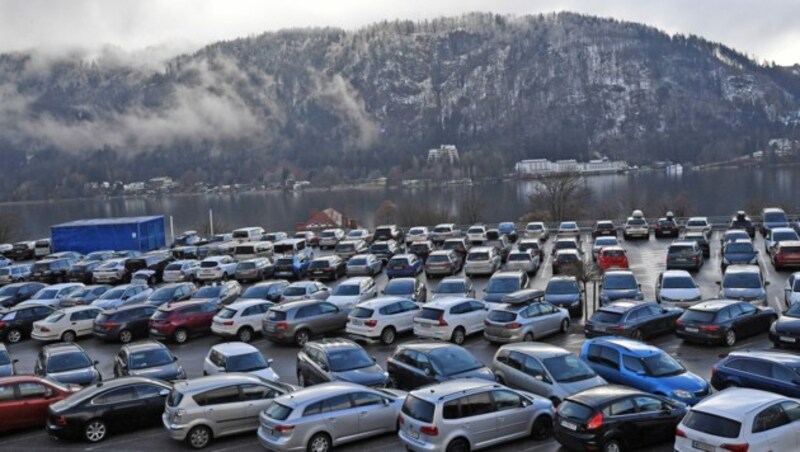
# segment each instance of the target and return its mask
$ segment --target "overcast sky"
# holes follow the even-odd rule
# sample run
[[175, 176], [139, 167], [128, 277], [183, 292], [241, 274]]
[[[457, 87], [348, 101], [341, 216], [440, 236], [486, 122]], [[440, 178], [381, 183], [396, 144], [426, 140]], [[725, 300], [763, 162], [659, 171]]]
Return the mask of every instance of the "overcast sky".
[[520, 15], [556, 11], [572, 11], [645, 23], [672, 33], [696, 34], [725, 44], [763, 60], [786, 64], [800, 63], [800, 0], [424, 0], [122, 0], [0, 0], [0, 52], [39, 49], [55, 52], [77, 49], [95, 50], [108, 45], [131, 51], [152, 47], [177, 51], [187, 51], [218, 40], [235, 38], [288, 27], [334, 26], [352, 29], [380, 20], [400, 18], [413, 20], [478, 11]]

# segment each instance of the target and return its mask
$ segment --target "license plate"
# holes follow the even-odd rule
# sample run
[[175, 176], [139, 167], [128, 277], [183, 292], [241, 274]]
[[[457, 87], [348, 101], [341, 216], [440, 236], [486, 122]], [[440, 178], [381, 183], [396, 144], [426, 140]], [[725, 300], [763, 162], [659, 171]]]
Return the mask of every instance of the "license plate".
[[687, 327], [685, 330], [688, 332], [693, 333], [698, 333], [700, 329], [696, 328]]
[[410, 431], [408, 433], [410, 437], [414, 439], [418, 439], [419, 438], [419, 434], [418, 432]]
[[779, 339], [784, 342], [796, 343], [796, 339], [791, 337], [781, 336], [780, 335]]
[[431, 325], [426, 323], [422, 323], [419, 325], [423, 328], [430, 328], [431, 326]]
[[714, 446], [697, 441], [693, 441], [691, 446], [695, 449], [704, 451], [708, 452], [712, 452], [716, 449], [715, 448]]
[[570, 430], [575, 431], [577, 430], [577, 425], [573, 423], [566, 421], [562, 420], [561, 422], [561, 426]]
[[158, 330], [154, 329], [150, 329], [150, 333], [153, 334], [158, 334]]
[[352, 320], [352, 324], [355, 325], [362, 325], [362, 321], [358, 320]]

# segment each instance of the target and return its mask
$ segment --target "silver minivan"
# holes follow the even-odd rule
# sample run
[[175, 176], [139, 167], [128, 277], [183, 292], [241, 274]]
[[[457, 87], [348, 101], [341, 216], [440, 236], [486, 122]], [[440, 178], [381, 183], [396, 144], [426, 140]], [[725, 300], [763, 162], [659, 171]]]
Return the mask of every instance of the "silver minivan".
[[279, 397], [272, 401], [260, 415], [259, 441], [266, 449], [278, 451], [328, 451], [335, 447], [345, 443], [396, 431], [398, 416], [406, 395], [405, 391], [371, 388], [348, 382], [330, 382], [299, 390], [287, 396]]
[[176, 382], [167, 400], [162, 419], [164, 425], [173, 439], [186, 442], [195, 449], [205, 448], [215, 438], [238, 433], [257, 430], [259, 413], [269, 405], [273, 399], [293, 391], [295, 387], [282, 383], [266, 381], [252, 375], [237, 373], [229, 373], [222, 375], [217, 375]]

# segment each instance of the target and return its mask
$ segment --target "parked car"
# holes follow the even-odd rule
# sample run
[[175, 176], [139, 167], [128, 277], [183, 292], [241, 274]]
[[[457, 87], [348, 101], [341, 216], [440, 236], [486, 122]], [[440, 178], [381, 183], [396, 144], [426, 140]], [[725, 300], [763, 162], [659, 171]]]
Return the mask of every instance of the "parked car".
[[182, 344], [192, 337], [210, 334], [212, 320], [219, 310], [219, 305], [213, 302], [199, 300], [197, 301], [188, 301], [171, 305], [162, 306], [152, 315], [149, 325], [149, 336], [158, 340], [172, 340], [178, 344]]
[[544, 301], [530, 303], [525, 300], [521, 302], [512, 302], [513, 298], [506, 298], [503, 304], [492, 306], [484, 321], [484, 338], [491, 343], [530, 342], [552, 334], [560, 333], [565, 334], [569, 328], [569, 315], [567, 310], [556, 307]]
[[690, 217], [686, 222], [684, 229], [688, 232], [704, 232], [707, 236], [711, 233], [712, 227], [709, 222], [707, 217]]
[[34, 375], [51, 379], [63, 384], [74, 384], [86, 386], [103, 380], [97, 366], [100, 361], [92, 361], [84, 349], [75, 343], [60, 342], [43, 346], [38, 353], [33, 371]]
[[52, 251], [51, 247], [51, 243], [49, 239], [42, 239], [34, 241], [34, 259], [42, 259], [49, 255]]
[[281, 231], [275, 231], [267, 233], [262, 235], [261, 240], [267, 242], [273, 243], [288, 239], [289, 237], [288, 233]]
[[511, 222], [502, 222], [498, 224], [498, 231], [503, 235], [507, 237], [508, 241], [512, 243], [516, 243], [518, 239], [518, 234], [515, 223]]
[[653, 394], [664, 396], [691, 405], [695, 404], [710, 394], [710, 385], [706, 380], [687, 370], [680, 363], [667, 353], [657, 347], [632, 339], [616, 337], [599, 337], [601, 338], [588, 339], [582, 344], [581, 359], [606, 380], [611, 383], [629, 386]]
[[128, 280], [130, 275], [126, 269], [124, 257], [107, 261], [104, 262], [94, 269], [92, 276], [94, 284], [117, 284]]
[[346, 276], [350, 277], [363, 275], [364, 276], [377, 276], [382, 270], [383, 262], [374, 255], [372, 254], [360, 254], [352, 257], [347, 261], [346, 270]]
[[113, 288], [113, 286], [107, 285], [89, 285], [76, 290], [65, 297], [59, 302], [59, 307], [67, 307], [83, 305], [89, 305], [109, 290]]
[[559, 444], [573, 450], [601, 450], [605, 452], [641, 449], [645, 450], [660, 443], [672, 441], [675, 435], [675, 427], [687, 411], [686, 405], [670, 398], [650, 394], [628, 387], [613, 385], [594, 388], [572, 395], [564, 400], [555, 414], [553, 436]]
[[370, 387], [382, 388], [389, 384], [389, 375], [363, 348], [351, 340], [338, 338], [308, 342], [298, 353], [296, 363], [297, 381], [300, 386], [306, 387], [322, 383], [344, 381]]
[[794, 303], [789, 306], [775, 322], [771, 324], [769, 331], [769, 337], [776, 349], [782, 346], [793, 347], [800, 345], [800, 305]]
[[766, 286], [770, 283], [764, 277], [758, 265], [733, 265], [726, 268], [722, 281], [717, 281], [720, 286], [719, 298], [731, 299], [745, 301], [758, 305], [767, 305], [767, 297]]
[[658, 219], [654, 226], [654, 235], [656, 239], [669, 237], [674, 238], [678, 238], [680, 233], [680, 227], [673, 217], [663, 217]]
[[41, 320], [34, 322], [31, 334], [31, 338], [42, 341], [53, 341], [74, 342], [78, 337], [91, 335], [93, 330], [94, 320], [102, 312], [100, 308], [92, 306], [75, 306], [56, 311], [49, 316]]
[[582, 315], [585, 298], [585, 292], [578, 282], [575, 276], [554, 276], [549, 280], [544, 292], [544, 300], [557, 307], [567, 309], [571, 317], [577, 317]]
[[0, 288], [0, 310], [10, 308], [20, 303], [29, 299], [38, 293], [44, 288], [47, 287], [44, 283], [32, 282], [16, 282]]
[[424, 267], [426, 278], [431, 279], [437, 276], [453, 276], [460, 272], [463, 267], [463, 261], [461, 255], [454, 250], [437, 250], [430, 253], [425, 262]]
[[172, 257], [177, 260], [197, 260], [199, 257], [199, 246], [182, 246], [176, 247], [170, 250]]
[[385, 265], [392, 257], [401, 252], [396, 242], [392, 240], [384, 241], [380, 241], [376, 240], [369, 248], [369, 253], [375, 256], [381, 260]]
[[266, 232], [263, 227], [243, 227], [232, 231], [232, 239], [239, 242], [252, 241], [259, 241]]
[[259, 426], [259, 413], [269, 406], [273, 399], [292, 391], [294, 387], [278, 382], [269, 382], [254, 376], [235, 373], [197, 378], [176, 383], [167, 399], [162, 417], [162, 421], [172, 439], [187, 442], [189, 446], [195, 449], [205, 448], [215, 439], [235, 434], [256, 431]]
[[472, 247], [467, 255], [464, 267], [464, 272], [467, 277], [471, 277], [477, 275], [490, 275], [500, 269], [502, 265], [501, 257], [494, 247]]
[[555, 255], [558, 251], [565, 250], [576, 250], [581, 256], [583, 252], [581, 246], [578, 242], [574, 237], [558, 237], [555, 241], [551, 250], [551, 255]]
[[786, 214], [782, 208], [763, 208], [761, 215], [762, 222], [761, 225], [761, 230], [762, 236], [766, 237], [769, 231], [776, 228], [788, 228], [790, 225]]
[[292, 238], [304, 240], [310, 247], [319, 247], [319, 236], [315, 232], [311, 231], [297, 231]]
[[648, 338], [675, 331], [675, 321], [683, 314], [683, 310], [679, 308], [664, 308], [653, 302], [616, 301], [597, 309], [586, 322], [584, 328], [584, 333], [587, 338], [610, 335], [628, 337], [638, 340]]
[[649, 225], [647, 221], [640, 210], [634, 210], [631, 216], [627, 218], [626, 222], [623, 229], [623, 238], [626, 240], [631, 240], [635, 238], [644, 239], [648, 240], [650, 232], [649, 229]]
[[308, 276], [310, 279], [319, 280], [326, 279], [330, 281], [335, 281], [346, 275], [346, 261], [335, 255], [329, 255], [327, 256], [317, 257], [310, 263], [308, 271]]
[[689, 272], [682, 270], [668, 270], [659, 274], [655, 287], [656, 301], [666, 307], [675, 307], [686, 308], [701, 301], [702, 295], [699, 286]]
[[6, 252], [6, 257], [10, 258], [10, 259], [19, 261], [22, 260], [30, 260], [34, 259], [34, 251], [35, 241], [26, 241], [20, 242], [14, 244], [11, 251]]
[[613, 222], [609, 220], [602, 220], [596, 222], [592, 230], [591, 236], [594, 239], [601, 236], [610, 236], [617, 237], [617, 229]]
[[47, 423], [49, 406], [60, 401], [80, 388], [73, 385], [65, 385], [50, 379], [27, 375], [0, 377], [0, 418], [4, 420], [0, 425], [0, 433], [5, 433], [13, 431], [35, 427], [41, 428]]
[[775, 270], [780, 271], [787, 267], [796, 267], [800, 266], [800, 241], [781, 241], [776, 244], [772, 250], [770, 259]]
[[486, 233], [487, 239], [480, 245], [483, 247], [493, 247], [501, 257], [501, 263], [506, 263], [508, 256], [512, 249], [512, 246], [509, 240], [505, 236], [500, 234], [498, 230], [494, 229], [489, 229]]
[[729, 230], [744, 230], [752, 240], [755, 238], [755, 228], [754, 224], [750, 218], [746, 215], [745, 211], [738, 211], [732, 218], [729, 224]]
[[623, 247], [619, 246], [608, 246], [601, 249], [597, 258], [598, 267], [603, 271], [614, 269], [625, 269], [629, 268], [629, 263], [627, 253]]
[[220, 256], [211, 256], [207, 257], [200, 262], [200, 268], [197, 273], [196, 279], [200, 282], [226, 281], [230, 278], [234, 278], [238, 264], [231, 256], [225, 255]]
[[549, 231], [543, 222], [530, 222], [526, 224], [525, 229], [524, 235], [526, 238], [537, 239], [541, 240], [542, 242], [546, 241], [549, 237]]
[[435, 250], [435, 246], [432, 241], [428, 240], [429, 241], [417, 241], [413, 242], [408, 248], [408, 252], [415, 255], [421, 259], [421, 260], [425, 261], [431, 253]]
[[8, 284], [23, 282], [30, 279], [32, 264], [14, 264], [12, 265], [8, 265], [0, 268], [0, 286]]
[[149, 294], [143, 302], [157, 307], [166, 304], [180, 302], [190, 300], [197, 290], [196, 286], [192, 283], [175, 283], [164, 285]]
[[353, 229], [346, 234], [346, 240], [360, 240], [365, 242], [367, 246], [373, 242], [374, 238], [373, 234], [369, 230], [365, 229]]
[[411, 228], [407, 231], [405, 239], [406, 241], [406, 245], [409, 245], [415, 241], [426, 241], [430, 239], [430, 232], [428, 228], [423, 226], [417, 226]]
[[93, 280], [93, 270], [103, 263], [100, 261], [76, 261], [68, 268], [66, 275], [66, 280], [70, 282], [78, 282], [86, 284], [91, 284]]
[[369, 277], [352, 277], [342, 282], [332, 291], [331, 296], [326, 300], [344, 310], [352, 310], [357, 304], [377, 296], [377, 287], [373, 278]]
[[475, 245], [479, 245], [483, 243], [484, 240], [486, 240], [486, 235], [487, 227], [484, 225], [480, 224], [478, 225], [474, 225], [468, 228], [466, 232], [466, 237], [468, 241]]
[[775, 228], [768, 230], [766, 235], [764, 238], [764, 245], [766, 254], [771, 256], [779, 243], [786, 241], [795, 242], [800, 241], [800, 237], [794, 229], [786, 227], [784, 228]]
[[507, 260], [505, 266], [506, 271], [521, 271], [529, 275], [535, 274], [538, 270], [541, 262], [539, 254], [530, 249], [522, 251], [518, 250], [514, 250], [510, 252]]
[[135, 305], [124, 306], [110, 310], [105, 310], [95, 318], [93, 334], [96, 338], [106, 341], [117, 341], [126, 344], [137, 338], [144, 338], [148, 336], [149, 332], [149, 322], [152, 315], [156, 313], [157, 307], [151, 305], [139, 304]]
[[132, 275], [138, 271], [143, 270], [148, 270], [153, 271], [154, 280], [150, 284], [154, 284], [163, 282], [163, 272], [167, 265], [173, 261], [173, 258], [168, 251], [153, 251], [139, 256], [126, 259], [124, 265], [128, 281]]
[[9, 353], [5, 344], [0, 341], [0, 377], [7, 377], [12, 376], [16, 374], [16, 364], [18, 361], [18, 359], [12, 359]]
[[491, 367], [498, 382], [548, 399], [557, 407], [565, 398], [590, 388], [607, 385], [606, 381], [575, 355], [562, 348], [540, 342], [525, 342], [504, 345], [497, 350]]
[[359, 303], [349, 314], [346, 330], [347, 335], [358, 340], [380, 340], [383, 345], [390, 345], [394, 343], [398, 334], [413, 332], [414, 318], [420, 311], [419, 305], [406, 298], [390, 296], [384, 296], [375, 299]]
[[484, 321], [488, 313], [486, 305], [476, 300], [464, 298], [446, 298], [425, 304], [419, 314], [414, 320], [414, 335], [420, 338], [438, 339], [444, 341], [450, 341], [459, 345], [463, 343], [468, 335], [480, 333], [484, 330]]
[[386, 263], [385, 273], [389, 279], [397, 277], [414, 277], [423, 272], [423, 260], [413, 254], [399, 254], [394, 256]]
[[38, 261], [32, 265], [31, 270], [30, 280], [50, 284], [63, 283], [68, 281], [68, 274], [71, 267], [76, 261], [64, 258], [62, 259], [43, 259]]
[[723, 249], [726, 244], [730, 242], [734, 242], [738, 240], [747, 240], [752, 241], [746, 231], [742, 230], [728, 230], [721, 235], [720, 242], [720, 248]]
[[769, 350], [747, 351], [734, 351], [724, 357], [712, 367], [711, 385], [719, 391], [729, 388], [741, 387], [764, 390], [790, 397], [800, 398], [800, 356], [793, 353]]
[[631, 270], [611, 270], [604, 273], [600, 286], [601, 290], [599, 295], [600, 307], [616, 300], [635, 300], [640, 301], [644, 299], [640, 284]]
[[337, 243], [335, 247], [335, 254], [345, 261], [356, 255], [367, 253], [369, 249], [368, 244], [362, 240], [354, 240], [346, 239], [348, 240], [343, 240]]
[[756, 265], [758, 264], [758, 251], [750, 239], [740, 239], [733, 241], [729, 241], [722, 247], [721, 266], [723, 273], [729, 265], [734, 265], [741, 264], [745, 265], [749, 264]]
[[772, 450], [777, 451], [796, 449], [800, 402], [771, 392], [742, 388], [734, 388], [717, 393], [691, 408], [674, 431], [675, 440], [674, 451], [685, 452], [701, 450], [758, 451]]
[[[800, 272], [795, 272], [788, 277], [784, 286], [784, 302], [788, 308], [794, 304], [800, 301]], [[2, 291], [0, 288], [0, 300], [1, 298]]]
[[266, 282], [257, 283], [245, 289], [240, 298], [236, 299], [235, 302], [238, 303], [248, 300], [263, 300], [277, 303], [281, 301], [284, 290], [291, 284], [285, 280], [271, 280]]
[[263, 354], [255, 347], [243, 342], [228, 342], [215, 345], [209, 349], [203, 363], [203, 376], [231, 373], [240, 373], [249, 374], [268, 381], [276, 382], [281, 379], [272, 367], [273, 360], [264, 358]]
[[580, 228], [576, 222], [572, 221], [562, 221], [559, 225], [556, 234], [556, 238], [574, 238], [576, 242], [580, 242]]
[[16, 306], [6, 311], [0, 312], [0, 339], [4, 339], [8, 343], [15, 344], [26, 337], [30, 337], [34, 322], [46, 318], [55, 311], [51, 306], [34, 304], [30, 304], [23, 306]]
[[286, 255], [278, 257], [274, 260], [273, 271], [273, 277], [299, 280], [303, 278], [307, 275], [309, 266], [313, 258], [305, 255], [292, 254], [294, 255]]
[[138, 304], [147, 300], [149, 296], [153, 293], [153, 289], [141, 284], [127, 284], [115, 287], [105, 292], [99, 297], [92, 302], [92, 306], [104, 309], [110, 309], [119, 307], [123, 305]]
[[393, 241], [398, 244], [405, 244], [405, 235], [401, 229], [395, 225], [380, 225], [375, 229], [374, 238], [374, 242], [381, 241]]
[[697, 272], [701, 269], [704, 262], [703, 252], [698, 243], [694, 241], [675, 241], [667, 248], [666, 263], [667, 270], [678, 269], [685, 269]]
[[198, 273], [200, 269], [200, 261], [193, 259], [185, 259], [172, 262], [165, 267], [162, 278], [164, 282], [170, 283], [181, 282], [193, 282], [197, 281]]
[[182, 246], [190, 246], [197, 245], [202, 240], [197, 232], [198, 231], [190, 230], [181, 233], [176, 236], [170, 246], [170, 248], [174, 248]]
[[125, 377], [142, 377], [153, 378], [165, 381], [186, 380], [186, 373], [178, 361], [178, 357], [172, 354], [168, 347], [158, 341], [144, 340], [123, 345], [114, 360], [114, 378]]
[[708, 238], [704, 233], [700, 232], [686, 232], [681, 239], [681, 241], [686, 242], [696, 242], [702, 251], [702, 254], [705, 260], [710, 257], [710, 244]]
[[461, 236], [461, 231], [455, 224], [451, 223], [443, 223], [435, 226], [430, 235], [430, 239], [438, 246], [442, 245], [442, 243], [448, 239]]
[[333, 249], [340, 241], [344, 239], [345, 233], [342, 229], [338, 228], [334, 228], [330, 229], [326, 229], [321, 232], [320, 235], [319, 245], [320, 249], [324, 249], [329, 248]]
[[260, 426], [258, 430], [258, 438], [261, 445], [269, 450], [284, 451], [328, 451], [339, 445], [387, 433], [396, 431], [399, 413], [406, 394], [401, 391], [367, 388], [360, 385], [344, 382], [334, 382], [299, 390], [290, 395], [276, 398], [259, 416]]
[[494, 383], [495, 379], [493, 372], [465, 349], [457, 345], [436, 341], [429, 342], [414, 342], [398, 345], [392, 354], [387, 360], [387, 370], [390, 377], [391, 387], [406, 390], [411, 390], [434, 383], [465, 378], [470, 378], [488, 381]]
[[253, 338], [256, 332], [261, 332], [262, 319], [267, 313], [271, 307], [276, 306], [273, 302], [260, 299], [245, 299], [240, 301], [235, 302], [223, 307], [212, 319], [211, 330], [214, 334], [227, 339], [235, 338], [244, 343], [249, 343]]
[[471, 244], [463, 237], [454, 238], [446, 239], [441, 246], [441, 250], [452, 250], [456, 252], [460, 257], [463, 263], [466, 258], [467, 254], [471, 247]]
[[220, 306], [227, 305], [234, 302], [242, 293], [242, 286], [236, 281], [231, 280], [210, 286], [205, 286], [201, 288], [194, 293], [189, 301], [202, 301], [211, 303]]
[[461, 277], [453, 276], [443, 279], [432, 291], [431, 301], [436, 301], [445, 298], [451, 298], [455, 297], [462, 298], [475, 298], [475, 291], [471, 280], [467, 276]]
[[592, 258], [596, 261], [598, 257], [601, 250], [605, 247], [611, 247], [620, 246], [619, 240], [614, 236], [601, 236], [596, 238], [592, 246]]
[[493, 274], [490, 278], [484, 292], [483, 303], [499, 303], [508, 294], [527, 288], [529, 283], [529, 277], [525, 272], [519, 271], [500, 271]]
[[756, 307], [746, 301], [724, 300], [703, 301], [688, 308], [676, 322], [676, 336], [687, 341], [706, 343], [719, 343], [729, 347], [734, 346], [738, 339], [769, 331], [770, 325], [779, 317], [771, 307]]
[[62, 284], [45, 285], [37, 292], [27, 300], [17, 304], [17, 306], [22, 306], [34, 304], [51, 306], [55, 308], [61, 307], [62, 302], [67, 299], [73, 294], [85, 287], [82, 283], [60, 283]]
[[297, 281], [299, 282], [292, 283], [285, 288], [282, 295], [281, 302], [288, 302], [306, 300], [326, 300], [330, 295], [330, 288], [319, 282], [315, 281]]
[[420, 304], [425, 303], [427, 299], [427, 288], [421, 280], [408, 277], [410, 278], [398, 278], [388, 281], [381, 292], [382, 295], [392, 296], [406, 298], [413, 302]]
[[553, 406], [546, 399], [499, 385], [473, 380], [461, 379], [414, 391], [406, 397], [400, 417], [399, 437], [409, 451], [463, 451], [495, 447], [503, 443], [527, 437], [540, 441], [549, 438], [552, 432]]
[[263, 319], [262, 324], [262, 331], [265, 337], [274, 343], [293, 343], [298, 346], [302, 347], [312, 338], [344, 330], [348, 320], [348, 311], [343, 310], [328, 302], [316, 300], [303, 300], [283, 303], [271, 308]]
[[554, 275], [562, 274], [575, 275], [581, 274], [583, 272], [584, 264], [581, 253], [577, 250], [573, 249], [563, 249], [556, 251], [556, 252], [552, 260], [552, 270]]
[[515, 248], [519, 251], [523, 251], [530, 250], [534, 254], [538, 254], [539, 258], [540, 265], [544, 262], [545, 258], [544, 253], [544, 247], [540, 239], [523, 238], [518, 241]]

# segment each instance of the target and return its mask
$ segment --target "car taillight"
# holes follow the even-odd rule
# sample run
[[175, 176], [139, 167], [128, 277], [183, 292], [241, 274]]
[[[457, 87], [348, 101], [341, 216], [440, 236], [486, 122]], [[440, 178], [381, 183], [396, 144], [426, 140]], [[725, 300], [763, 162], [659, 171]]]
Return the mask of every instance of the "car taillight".
[[276, 329], [288, 329], [288, 322], [278, 322], [276, 326]]
[[588, 422], [587, 426], [587, 430], [594, 430], [602, 427], [603, 423], [603, 417], [602, 413], [598, 413], [592, 417]]
[[421, 427], [420, 428], [420, 433], [422, 433], [429, 436], [436, 436], [439, 434], [438, 427], [434, 426], [423, 426]]
[[235, 323], [231, 320], [226, 321], [222, 322], [223, 325], [227, 326], [231, 326]]
[[717, 366], [715, 364], [711, 369], [711, 373], [712, 377], [714, 376], [717, 370]]
[[40, 327], [40, 331], [43, 332], [50, 332], [51, 330], [49, 328], [45, 327]]
[[679, 428], [677, 427], [676, 426], [675, 435], [677, 437], [682, 437], [686, 438], [687, 437], [685, 432]]
[[5, 328], [7, 326], [6, 322], [4, 322], [0, 321], [0, 328]]
[[608, 328], [608, 329], [612, 331], [621, 332], [625, 331], [625, 326], [619, 325], [615, 325], [617, 326], [612, 326]]
[[278, 433], [283, 433], [292, 431], [295, 427], [291, 425], [279, 425], [274, 428], [274, 430]]
[[67, 420], [65, 416], [61, 415], [55, 417], [55, 424], [62, 427], [67, 426]]
[[697, 256], [692, 256], [691, 261], [696, 262], [698, 260]]
[[439, 326], [448, 326], [448, 324], [446, 320], [444, 318], [444, 313], [440, 314], [438, 321]]
[[404, 417], [401, 415], [399, 415], [398, 418], [398, 422], [400, 425], [404, 425], [405, 421], [404, 422]]
[[701, 325], [700, 328], [701, 331], [712, 332], [714, 332], [719, 331], [720, 327], [717, 325]]
[[749, 444], [747, 443], [743, 443], [745, 444], [723, 444], [719, 447], [720, 449], [729, 451], [734, 452], [747, 452], [749, 448]]
[[522, 326], [521, 323], [517, 322], [513, 322], [506, 325], [507, 330], [508, 329], [517, 329], [521, 327]]
[[367, 320], [369, 321], [365, 321], [364, 324], [369, 327], [375, 327], [377, 324], [378, 323], [377, 320]]
[[684, 326], [685, 322], [683, 320], [679, 319], [675, 321], [677, 327], [678, 326]]

